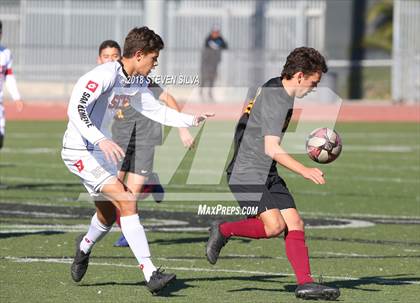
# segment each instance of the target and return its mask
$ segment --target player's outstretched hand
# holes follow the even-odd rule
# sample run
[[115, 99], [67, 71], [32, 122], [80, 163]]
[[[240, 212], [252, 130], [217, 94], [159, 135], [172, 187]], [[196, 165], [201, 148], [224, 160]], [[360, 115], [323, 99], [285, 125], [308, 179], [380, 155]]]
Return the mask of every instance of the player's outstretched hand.
[[194, 148], [194, 139], [190, 133], [187, 128], [179, 128], [179, 135], [182, 142], [184, 146], [185, 147], [190, 149]]
[[109, 139], [104, 139], [98, 143], [98, 146], [104, 153], [107, 161], [112, 162], [115, 164], [119, 164], [117, 163], [122, 160], [125, 155], [125, 154], [122, 148], [113, 141]]
[[196, 116], [195, 117], [194, 121], [196, 126], [197, 126], [202, 122], [203, 122], [208, 118], [213, 117], [216, 115], [213, 113], [206, 113]]
[[324, 174], [320, 169], [316, 168], [309, 168], [305, 167], [301, 174], [303, 177], [312, 181], [317, 184], [325, 184]]

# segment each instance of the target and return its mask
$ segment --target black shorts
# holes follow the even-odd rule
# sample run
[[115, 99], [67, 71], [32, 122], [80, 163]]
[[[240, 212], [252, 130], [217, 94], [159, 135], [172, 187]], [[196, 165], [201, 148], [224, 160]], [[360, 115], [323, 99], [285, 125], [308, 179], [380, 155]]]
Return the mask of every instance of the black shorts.
[[[231, 175], [228, 173], [228, 180], [230, 189], [237, 200], [241, 208], [250, 207], [258, 207], [257, 215], [269, 209], [277, 209], [281, 210], [291, 208], [296, 208], [296, 206], [293, 197], [289, 191], [285, 182], [277, 173], [270, 173], [267, 178], [265, 184], [253, 185], [255, 184], [241, 184], [237, 182], [234, 184], [230, 184], [231, 179]], [[239, 178], [235, 176], [235, 179], [241, 179]]]
[[130, 144], [127, 149], [126, 154], [123, 160], [119, 169], [120, 171], [129, 172], [144, 176], [148, 176], [153, 170], [154, 154], [155, 150], [155, 146], [142, 145], [138, 145], [134, 146]]

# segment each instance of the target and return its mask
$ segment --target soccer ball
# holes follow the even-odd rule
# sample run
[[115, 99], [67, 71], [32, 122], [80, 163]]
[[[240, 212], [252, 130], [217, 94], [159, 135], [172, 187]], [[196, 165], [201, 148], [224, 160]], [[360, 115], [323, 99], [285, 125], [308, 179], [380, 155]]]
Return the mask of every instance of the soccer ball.
[[342, 142], [340, 137], [338, 133], [334, 130], [327, 128], [318, 128], [311, 132], [306, 141], [306, 148], [308, 156], [313, 160], [319, 163], [325, 164], [333, 161], [340, 155], [342, 148]]

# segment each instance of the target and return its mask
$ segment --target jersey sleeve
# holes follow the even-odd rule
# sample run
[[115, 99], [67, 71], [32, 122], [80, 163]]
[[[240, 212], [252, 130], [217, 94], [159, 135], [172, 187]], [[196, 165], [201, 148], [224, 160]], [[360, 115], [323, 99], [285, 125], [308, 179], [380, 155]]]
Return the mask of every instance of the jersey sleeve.
[[95, 102], [99, 102], [98, 99], [100, 95], [112, 87], [114, 79], [114, 74], [107, 71], [100, 73], [97, 71], [93, 70], [80, 78], [73, 89], [69, 104], [67, 113], [69, 118], [70, 123], [72, 123], [84, 138], [94, 145], [106, 137], [92, 122], [89, 116], [87, 109], [89, 105]]
[[196, 126], [195, 117], [192, 115], [181, 113], [162, 104], [153, 96], [149, 89], [144, 89], [134, 96], [132, 98], [131, 102], [131, 106], [136, 110], [148, 118], [157, 122], [164, 125], [176, 127], [187, 127]]
[[152, 93], [155, 99], [159, 99], [160, 96], [164, 91], [162, 87], [160, 85], [153, 81], [153, 79], [149, 79], [149, 83], [148, 87]]
[[12, 62], [13, 62], [10, 50], [6, 49], [4, 53], [5, 53], [6, 62], [5, 80], [5, 84], [7, 89], [11, 96], [14, 101], [18, 100], [22, 99], [21, 98], [17, 85], [15, 77], [12, 70]]
[[279, 96], [281, 88], [277, 88], [263, 87], [260, 95], [256, 102], [261, 102], [261, 132], [262, 136], [268, 136], [268, 135], [281, 137], [284, 124], [285, 124], [287, 116], [290, 106], [287, 101], [280, 97]]

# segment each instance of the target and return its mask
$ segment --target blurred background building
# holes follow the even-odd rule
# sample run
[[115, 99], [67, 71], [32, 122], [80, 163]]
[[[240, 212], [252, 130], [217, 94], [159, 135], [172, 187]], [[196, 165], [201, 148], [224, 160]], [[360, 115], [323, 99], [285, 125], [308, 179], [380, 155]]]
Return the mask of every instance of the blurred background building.
[[218, 25], [230, 47], [223, 53], [215, 86], [225, 87], [241, 87], [264, 83], [269, 77], [279, 76], [287, 54], [294, 48], [300, 46], [310, 46], [318, 49], [327, 57], [330, 71], [323, 79], [323, 84], [328, 86], [345, 99], [365, 99], [405, 101], [420, 101], [420, 1], [412, 0], [304, 0], [199, 0], [93, 0], [89, 1], [71, 0], [0, 0], [0, 18], [3, 22], [3, 36], [1, 44], [11, 48], [14, 58], [14, 69], [21, 92], [25, 99], [62, 100], [68, 97], [76, 79], [94, 66], [98, 46], [103, 40], [113, 39], [123, 45], [123, 39], [132, 27], [148, 25], [163, 37], [165, 44], [156, 74], [193, 77], [200, 74], [200, 55], [204, 40], [212, 26]]

